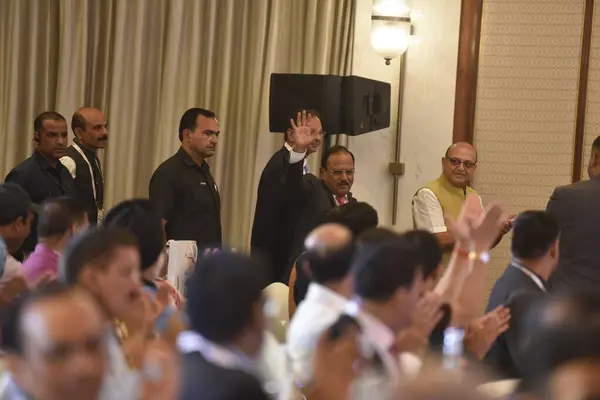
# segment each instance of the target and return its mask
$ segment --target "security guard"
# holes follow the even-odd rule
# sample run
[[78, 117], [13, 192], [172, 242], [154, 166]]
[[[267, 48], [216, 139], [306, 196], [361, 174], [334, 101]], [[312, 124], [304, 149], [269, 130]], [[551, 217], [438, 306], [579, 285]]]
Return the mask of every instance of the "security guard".
[[220, 216], [220, 196], [206, 159], [214, 155], [218, 143], [219, 125], [214, 112], [199, 108], [191, 108], [184, 113], [179, 123], [179, 137], [181, 144], [179, 151], [160, 165], [154, 172], [149, 185], [149, 197], [154, 206], [161, 214], [167, 240], [188, 240], [195, 241], [199, 250], [221, 247], [222, 235]]
[[[47, 111], [40, 114], [34, 121], [34, 141], [37, 147], [33, 154], [9, 172], [5, 179], [6, 182], [14, 182], [21, 186], [29, 195], [34, 204], [41, 204], [48, 198], [67, 194], [75, 196], [74, 181], [67, 168], [62, 165], [59, 160], [64, 154], [68, 141], [68, 132], [66, 120], [61, 114], [51, 111]], [[15, 258], [21, 260], [34, 250], [37, 243], [37, 218], [35, 218], [31, 226], [31, 232], [17, 253], [14, 254]]]

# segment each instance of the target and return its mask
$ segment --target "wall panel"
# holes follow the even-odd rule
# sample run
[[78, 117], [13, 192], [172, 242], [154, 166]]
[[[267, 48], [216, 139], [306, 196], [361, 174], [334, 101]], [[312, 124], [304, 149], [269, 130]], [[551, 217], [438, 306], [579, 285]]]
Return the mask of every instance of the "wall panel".
[[[480, 156], [474, 185], [485, 201], [500, 200], [514, 213], [528, 209], [544, 209], [554, 186], [571, 183], [573, 145], [585, 0], [484, 0], [478, 81], [474, 142]], [[493, 253], [489, 281], [491, 285], [504, 269], [510, 257], [510, 241], [508, 236]]]
[[582, 163], [582, 178], [587, 180], [587, 165], [590, 154], [592, 143], [596, 137], [600, 135], [600, 1], [596, 1], [594, 5], [594, 15], [592, 31], [589, 68], [585, 123], [584, 134], [584, 141]]

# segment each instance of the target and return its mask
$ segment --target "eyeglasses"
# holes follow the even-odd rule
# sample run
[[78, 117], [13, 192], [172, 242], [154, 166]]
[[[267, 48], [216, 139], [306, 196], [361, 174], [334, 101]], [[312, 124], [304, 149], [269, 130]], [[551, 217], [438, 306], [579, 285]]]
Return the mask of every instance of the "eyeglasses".
[[465, 161], [455, 158], [447, 158], [447, 159], [451, 164], [453, 167], [458, 168], [461, 164], [464, 165], [465, 170], [466, 169], [473, 169], [476, 165], [477, 164], [471, 161]]
[[328, 172], [337, 177], [340, 177], [345, 174], [347, 176], [353, 176], [355, 172], [355, 169], [350, 169], [352, 170], [327, 170]]

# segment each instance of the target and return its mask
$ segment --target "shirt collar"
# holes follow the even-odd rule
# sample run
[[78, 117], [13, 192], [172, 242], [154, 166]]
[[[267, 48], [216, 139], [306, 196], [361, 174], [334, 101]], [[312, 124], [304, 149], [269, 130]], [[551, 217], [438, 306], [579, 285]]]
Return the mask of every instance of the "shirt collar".
[[205, 160], [199, 167], [184, 149], [182, 146], [181, 146], [177, 153], [178, 156], [182, 158], [184, 164], [189, 167], [198, 167], [202, 169], [204, 171], [209, 169], [209, 167]]
[[56, 257], [56, 258], [60, 257], [60, 252], [53, 250], [48, 247], [44, 244], [42, 243], [38, 243], [35, 248], [34, 251], [35, 252], [41, 252], [45, 253], [50, 254]]
[[377, 318], [361, 308], [359, 300], [354, 299], [349, 302], [346, 307], [346, 312], [357, 319], [361, 327], [363, 337], [376, 348], [383, 353], [387, 353], [391, 347], [395, 344], [395, 335], [386, 325]]
[[51, 169], [58, 170], [62, 165], [62, 163], [57, 161], [57, 163], [56, 167], [51, 166], [47, 159], [38, 151], [35, 151], [33, 156], [41, 167], [43, 168], [41, 169], [47, 170]]
[[82, 145], [80, 141], [76, 138], [73, 139], [74, 144], [75, 144], [81, 149], [88, 159], [93, 160], [97, 158], [97, 155], [95, 151], [93, 151]]
[[309, 285], [305, 301], [307, 300], [316, 302], [330, 310], [337, 310], [342, 311], [345, 309], [348, 299], [340, 295], [339, 294], [323, 285], [313, 282], [309, 284]]
[[224, 346], [211, 342], [195, 331], [187, 330], [180, 333], [177, 338], [177, 348], [183, 353], [199, 352], [208, 362], [223, 368], [241, 370], [259, 377], [256, 361], [251, 357], [236, 349]]

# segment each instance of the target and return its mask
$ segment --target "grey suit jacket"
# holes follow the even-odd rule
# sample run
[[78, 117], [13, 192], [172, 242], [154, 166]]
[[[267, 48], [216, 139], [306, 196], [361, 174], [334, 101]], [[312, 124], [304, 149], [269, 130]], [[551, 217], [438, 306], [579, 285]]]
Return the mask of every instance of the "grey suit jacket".
[[559, 248], [560, 258], [559, 265], [550, 280], [550, 287], [552, 291], [565, 289], [586, 290], [596, 290], [600, 285], [600, 176], [589, 180], [582, 181], [555, 189], [547, 205], [547, 211], [557, 219], [561, 232]]

